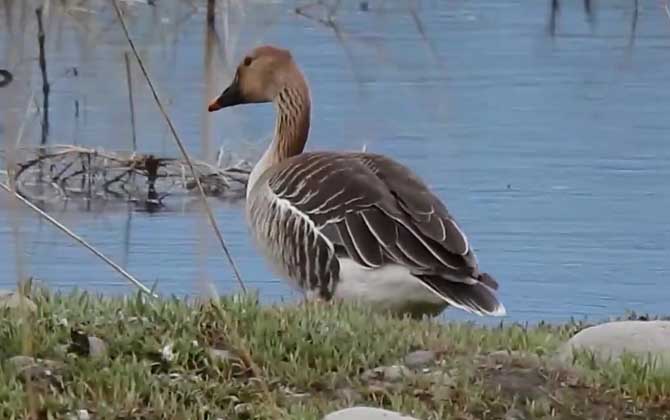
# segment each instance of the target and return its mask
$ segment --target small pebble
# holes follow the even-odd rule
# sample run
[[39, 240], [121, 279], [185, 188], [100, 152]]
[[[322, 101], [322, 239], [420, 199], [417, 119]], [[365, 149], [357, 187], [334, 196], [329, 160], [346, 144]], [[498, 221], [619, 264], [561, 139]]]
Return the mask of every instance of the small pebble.
[[508, 363], [516, 367], [531, 369], [534, 368], [538, 368], [541, 364], [540, 358], [537, 354], [518, 351], [499, 350], [488, 354], [488, 360], [496, 365], [500, 365]]
[[364, 381], [377, 380], [382, 381], [395, 382], [400, 381], [405, 378], [411, 376], [411, 372], [406, 366], [398, 365], [391, 365], [393, 366], [382, 367], [378, 367], [374, 369], [365, 372], [360, 376]]
[[173, 344], [171, 343], [167, 343], [161, 350], [161, 357], [163, 361], [167, 362], [171, 362], [175, 359], [175, 355], [173, 351]]
[[370, 407], [364, 407], [356, 407], [340, 410], [329, 414], [324, 417], [323, 420], [418, 420], [412, 417], [405, 416], [399, 413], [382, 409]]
[[70, 413], [68, 417], [69, 420], [89, 420], [92, 418], [91, 417], [88, 411], [84, 409], [81, 409], [74, 413]]
[[436, 355], [435, 352], [426, 350], [418, 350], [420, 351], [415, 351], [406, 355], [404, 359], [404, 363], [408, 368], [413, 369], [419, 369], [430, 366], [434, 364], [436, 359]]
[[218, 349], [214, 348], [209, 348], [207, 351], [210, 358], [211, 359], [216, 362], [239, 362], [240, 359], [227, 350]]

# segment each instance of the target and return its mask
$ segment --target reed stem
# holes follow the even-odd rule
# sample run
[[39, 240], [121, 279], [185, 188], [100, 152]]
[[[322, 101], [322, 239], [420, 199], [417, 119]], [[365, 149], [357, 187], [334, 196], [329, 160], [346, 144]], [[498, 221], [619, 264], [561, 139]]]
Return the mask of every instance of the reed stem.
[[131, 122], [132, 136], [132, 151], [135, 152], [137, 151], [137, 146], [136, 129], [133, 90], [132, 79], [132, 75], [130, 66], [129, 53], [124, 51], [124, 56], [126, 71], [127, 81], [127, 85], [129, 97], [129, 106]]
[[65, 233], [65, 234], [79, 243], [122, 275], [137, 287], [143, 292], [153, 297], [158, 297], [152, 291], [120, 266], [114, 262], [64, 225], [15, 191], [4, 183], [0, 183], [0, 187], [35, 212], [41, 217], [49, 222]]
[[224, 252], [230, 264], [236, 278], [243, 291], [247, 291], [245, 284], [224, 240], [207, 200], [206, 195], [201, 183], [200, 178], [196, 172], [190, 157], [178, 134], [174, 125], [170, 117], [164, 107], [146, 67], [131, 37], [117, 0], [113, 0], [114, 7], [126, 38], [131, 48], [161, 113], [165, 119], [176, 143], [193, 176], [200, 194], [206, 213]]
[[48, 81], [46, 56], [45, 49], [45, 35], [43, 21], [43, 10], [41, 6], [35, 10], [38, 26], [39, 65], [42, 78], [43, 105], [42, 118], [42, 130], [41, 145], [46, 145], [49, 132], [49, 103], [50, 85]]

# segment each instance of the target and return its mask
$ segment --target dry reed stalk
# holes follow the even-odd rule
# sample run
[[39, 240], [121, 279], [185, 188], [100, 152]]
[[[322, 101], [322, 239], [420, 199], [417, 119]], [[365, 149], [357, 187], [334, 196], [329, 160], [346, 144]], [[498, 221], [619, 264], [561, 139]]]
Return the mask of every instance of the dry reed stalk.
[[549, 20], [547, 27], [547, 32], [553, 37], [555, 36], [557, 24], [558, 15], [560, 14], [560, 5], [558, 0], [551, 0], [551, 6]]
[[332, 30], [338, 42], [342, 47], [344, 51], [352, 73], [356, 81], [359, 92], [362, 85], [362, 78], [356, 66], [355, 59], [351, 50], [347, 47], [346, 42], [345, 35], [336, 22], [335, 18], [341, 1], [337, 0], [334, 4], [327, 8], [327, 14], [325, 18], [313, 15], [307, 12], [307, 10], [316, 6], [323, 6], [323, 4], [319, 1], [295, 8], [294, 12], [296, 15], [304, 17], [315, 22], [323, 25]]
[[136, 128], [135, 120], [134, 101], [133, 96], [132, 79], [132, 75], [130, 65], [129, 55], [127, 51], [124, 54], [125, 65], [126, 69], [127, 83], [129, 98], [129, 106], [131, 122], [132, 136], [132, 151], [135, 152], [137, 151]]
[[[213, 91], [214, 80], [213, 61], [214, 51], [215, 29], [212, 15], [212, 23], [208, 24], [205, 29], [204, 62], [204, 102], [201, 111], [201, 121], [202, 121], [200, 133], [201, 147], [201, 152], [203, 159], [208, 159], [210, 154], [210, 135], [211, 117], [207, 111], [207, 93]], [[212, 297], [219, 297], [214, 285], [208, 280], [205, 268], [208, 254], [207, 238], [208, 228], [206, 221], [198, 217], [198, 282], [203, 294]]]
[[126, 278], [143, 292], [153, 297], [157, 297], [157, 295], [120, 266], [114, 262], [64, 225], [48, 214], [31, 202], [16, 192], [4, 183], [0, 183], [0, 187], [39, 215], [62, 231], [68, 236], [82, 245]]
[[415, 2], [411, 2], [409, 6], [409, 12], [412, 18], [414, 24], [417, 30], [424, 42], [427, 46], [435, 61], [444, 71], [446, 67], [440, 58], [437, 48], [428, 36], [427, 32], [423, 23], [419, 16], [417, 11], [418, 7]]
[[634, 8], [631, 23], [631, 31], [629, 37], [628, 49], [630, 54], [630, 51], [634, 45], [636, 36], [636, 31], [639, 12], [639, 0], [634, 0]]
[[14, 148], [19, 147], [22, 141], [25, 128], [28, 117], [30, 113], [31, 101], [32, 103], [34, 99], [35, 93], [32, 89], [28, 100], [26, 104], [26, 108], [24, 113], [24, 117], [21, 123], [14, 146]]
[[216, 0], [207, 0], [207, 24], [211, 26], [214, 26], [215, 22], [216, 4]]
[[[20, 326], [21, 346], [22, 354], [30, 356], [34, 353], [33, 348], [33, 340], [31, 328], [31, 313], [28, 307], [27, 293], [30, 288], [25, 281], [23, 254], [23, 244], [19, 229], [21, 214], [14, 200], [10, 200], [9, 205], [10, 214], [9, 221], [14, 251], [14, 262], [16, 269], [16, 292], [19, 297], [19, 316], [22, 321]], [[8, 150], [5, 159], [6, 170], [8, 181], [13, 189], [13, 168], [15, 168], [15, 151], [9, 136], [5, 139]], [[26, 383], [26, 394], [27, 404], [30, 411], [31, 415], [37, 415], [38, 409], [38, 404], [37, 399], [33, 392], [35, 387], [33, 383], [32, 378], [28, 377]], [[18, 131], [17, 140], [22, 136], [24, 123], [27, 119], [28, 114], [26, 109], [21, 127]]]
[[38, 26], [39, 65], [42, 78], [43, 105], [42, 120], [42, 131], [41, 144], [44, 145], [46, 144], [49, 131], [49, 100], [50, 86], [48, 81], [45, 48], [45, 35], [43, 23], [43, 10], [41, 6], [35, 10]]
[[192, 173], [204, 205], [209, 220], [213, 228], [223, 250], [229, 262], [239, 284], [243, 291], [247, 291], [245, 284], [224, 240], [207, 200], [206, 195], [199, 178], [188, 153], [180, 138], [172, 121], [164, 107], [151, 78], [138, 51], [131, 37], [117, 0], [113, 0], [114, 9], [120, 22], [125, 36], [132, 50], [160, 111], [167, 123], [173, 137], [189, 168]]

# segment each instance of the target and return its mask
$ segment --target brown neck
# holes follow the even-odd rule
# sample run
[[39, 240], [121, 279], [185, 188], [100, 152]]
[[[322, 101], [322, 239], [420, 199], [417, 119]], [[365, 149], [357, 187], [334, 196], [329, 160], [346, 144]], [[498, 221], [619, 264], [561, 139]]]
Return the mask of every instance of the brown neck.
[[260, 176], [269, 168], [288, 158], [302, 153], [308, 136], [310, 124], [310, 97], [307, 82], [297, 70], [290, 81], [282, 88], [273, 101], [277, 110], [274, 139], [252, 171], [247, 184], [247, 195], [249, 195]]
[[274, 164], [283, 160], [302, 153], [308, 136], [310, 125], [310, 102], [309, 91], [306, 83], [301, 76], [299, 79], [281, 89], [274, 101], [277, 111], [273, 156]]

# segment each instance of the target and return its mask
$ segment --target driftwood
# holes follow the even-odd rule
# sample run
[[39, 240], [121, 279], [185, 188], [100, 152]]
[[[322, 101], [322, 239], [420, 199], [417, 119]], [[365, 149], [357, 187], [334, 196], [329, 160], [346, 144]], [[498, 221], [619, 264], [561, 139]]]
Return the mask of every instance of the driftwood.
[[[159, 157], [149, 154], [115, 152], [69, 145], [52, 146], [17, 150], [17, 165], [13, 173], [17, 192], [30, 200], [48, 201], [75, 198], [111, 200], [141, 201], [161, 205], [167, 196], [198, 194], [196, 182], [191, 172], [181, 159]], [[246, 160], [227, 167], [222, 167], [202, 161], [192, 160], [194, 168], [207, 195], [234, 200], [243, 198], [251, 166]]]

